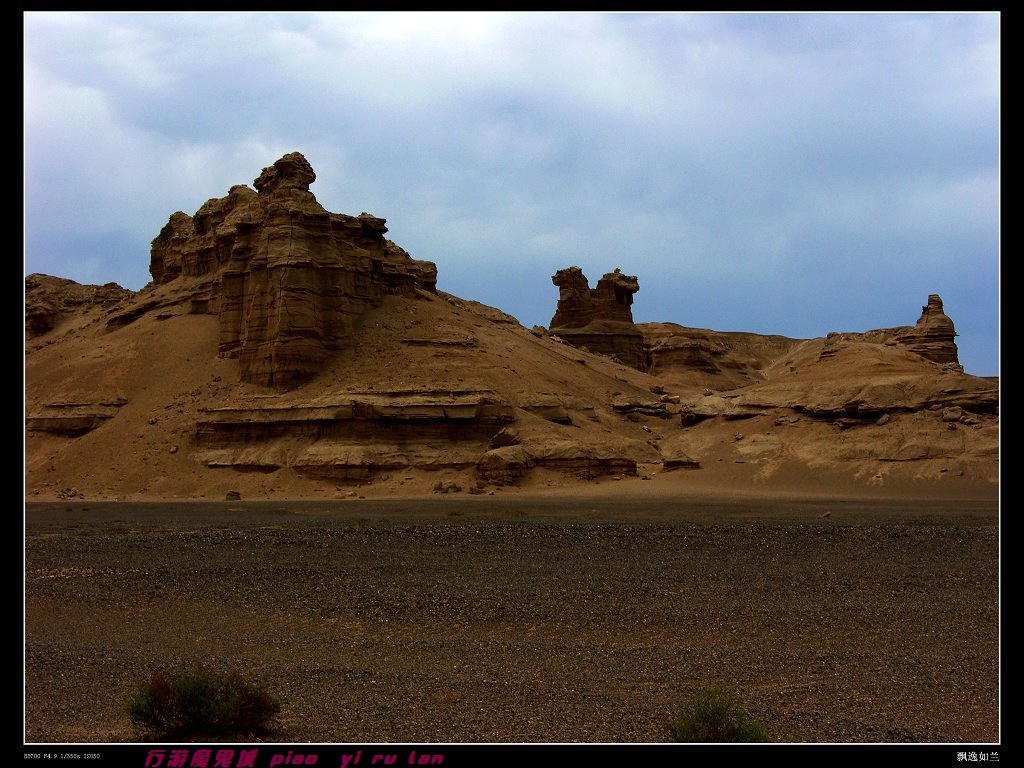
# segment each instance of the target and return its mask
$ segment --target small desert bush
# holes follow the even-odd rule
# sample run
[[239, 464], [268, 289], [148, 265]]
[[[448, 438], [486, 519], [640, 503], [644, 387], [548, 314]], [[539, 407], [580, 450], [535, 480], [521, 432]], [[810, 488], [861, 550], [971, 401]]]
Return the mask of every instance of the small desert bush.
[[147, 732], [164, 737], [203, 736], [261, 733], [269, 730], [271, 720], [280, 710], [280, 703], [261, 688], [248, 682], [236, 673], [219, 673], [201, 666], [195, 666], [185, 671], [174, 672], [163, 669], [156, 670], [147, 681], [141, 684], [126, 705], [128, 715], [135, 724]]
[[687, 743], [737, 743], [770, 741], [767, 730], [761, 723], [749, 719], [740, 707], [733, 696], [719, 689], [700, 690], [670, 727], [671, 741]]

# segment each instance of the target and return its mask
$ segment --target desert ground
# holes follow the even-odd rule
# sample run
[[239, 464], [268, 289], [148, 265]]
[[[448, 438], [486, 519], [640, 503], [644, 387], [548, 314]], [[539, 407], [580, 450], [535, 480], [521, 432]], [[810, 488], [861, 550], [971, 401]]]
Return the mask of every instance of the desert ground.
[[140, 740], [122, 707], [135, 685], [155, 669], [201, 662], [218, 669], [238, 669], [284, 702], [274, 742], [540, 743], [665, 742], [668, 724], [697, 689], [716, 686], [730, 690], [778, 742], [992, 742], [999, 741], [999, 505], [993, 496], [963, 499], [770, 493], [702, 493], [637, 481], [563, 492], [290, 501], [29, 502], [25, 512], [25, 741], [89, 744]]

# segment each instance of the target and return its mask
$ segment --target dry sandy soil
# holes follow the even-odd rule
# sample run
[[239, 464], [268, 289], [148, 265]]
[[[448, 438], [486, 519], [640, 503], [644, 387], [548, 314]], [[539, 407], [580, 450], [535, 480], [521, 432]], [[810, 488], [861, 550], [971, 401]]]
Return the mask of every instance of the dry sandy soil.
[[999, 532], [998, 501], [657, 494], [576, 493], [568, 494], [245, 502], [29, 502], [25, 530], [26, 738], [27, 742], [113, 742], [139, 739], [123, 711], [125, 697], [156, 667], [202, 663], [241, 670], [284, 700], [276, 740], [282, 742], [657, 742], [666, 740], [666, 726], [696, 690], [715, 685], [734, 691], [750, 713], [781, 742], [993, 742], [999, 740]]

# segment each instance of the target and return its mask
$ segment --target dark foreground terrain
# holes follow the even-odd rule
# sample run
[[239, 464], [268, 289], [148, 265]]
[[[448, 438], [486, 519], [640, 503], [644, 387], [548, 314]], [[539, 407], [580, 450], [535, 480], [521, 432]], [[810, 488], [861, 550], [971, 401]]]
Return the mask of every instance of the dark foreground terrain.
[[135, 685], [157, 667], [202, 663], [241, 670], [284, 701], [278, 742], [664, 742], [667, 725], [695, 690], [716, 685], [736, 692], [748, 711], [783, 742], [973, 742], [998, 741], [998, 518], [996, 502], [749, 500], [562, 500], [491, 497], [394, 501], [170, 503], [31, 503], [26, 510], [26, 741], [94, 742], [138, 740], [122, 706]]

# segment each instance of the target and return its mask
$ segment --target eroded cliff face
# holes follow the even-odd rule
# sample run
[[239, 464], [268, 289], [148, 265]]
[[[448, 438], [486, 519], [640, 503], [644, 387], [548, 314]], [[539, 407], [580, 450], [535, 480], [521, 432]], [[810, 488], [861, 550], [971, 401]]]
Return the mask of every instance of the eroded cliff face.
[[646, 370], [643, 335], [633, 323], [631, 307], [634, 294], [640, 290], [637, 277], [622, 274], [619, 269], [605, 275], [599, 280], [596, 288], [590, 289], [588, 280], [577, 265], [557, 271], [552, 278], [553, 284], [559, 287], [558, 304], [550, 325], [550, 331], [573, 346], [607, 356], [638, 370]]
[[219, 354], [239, 358], [242, 381], [281, 388], [292, 387], [315, 376], [330, 354], [351, 344], [359, 318], [388, 294], [413, 298], [417, 291], [435, 291], [436, 269], [434, 263], [414, 260], [402, 249], [385, 238], [385, 220], [366, 213], [355, 216], [327, 212], [308, 189], [316, 174], [301, 153], [289, 153], [264, 170], [254, 182], [255, 190], [243, 185], [233, 186], [226, 197], [209, 200], [192, 217], [176, 211], [152, 243], [150, 273], [158, 286], [184, 278], [212, 278], [197, 282], [191, 296], [192, 312], [217, 314], [220, 326]]

